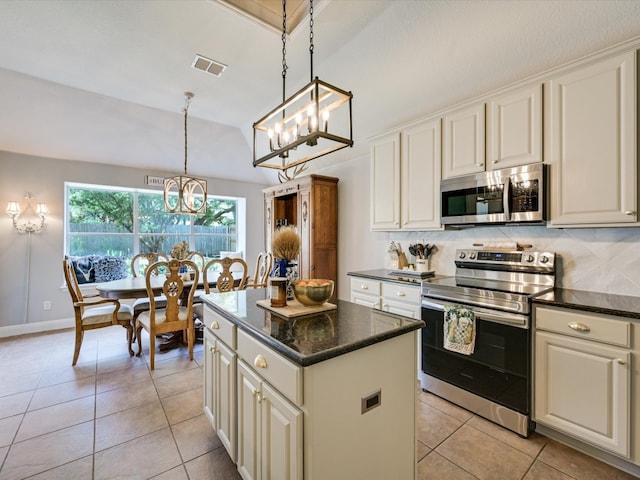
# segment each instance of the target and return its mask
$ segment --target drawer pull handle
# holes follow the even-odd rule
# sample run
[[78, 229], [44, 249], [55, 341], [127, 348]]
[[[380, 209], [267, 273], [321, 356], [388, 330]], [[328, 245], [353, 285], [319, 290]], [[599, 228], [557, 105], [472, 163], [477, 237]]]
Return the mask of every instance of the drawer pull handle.
[[401, 291], [398, 291], [396, 295], [399, 297], [403, 297], [406, 296], [405, 292]]
[[263, 368], [261, 369], [267, 368], [267, 362], [265, 358], [261, 355], [260, 354], [255, 357], [254, 362], [254, 366], [257, 368]]
[[216, 330], [220, 328], [220, 327], [217, 321], [214, 320], [211, 324], [211, 329], [212, 329]]
[[590, 331], [590, 327], [584, 324], [577, 322], [571, 322], [567, 325], [572, 329], [581, 332], [588, 332]]
[[219, 350], [214, 346], [211, 346], [210, 345], [209, 350], [211, 353], [215, 353]]
[[362, 286], [361, 284], [361, 289], [364, 290], [368, 290], [368, 286], [363, 284]]
[[621, 365], [626, 365], [626, 361], [623, 359], [617, 359], [617, 363]]
[[632, 210], [628, 210], [624, 212], [625, 214], [626, 215], [631, 216], [635, 215], [636, 212]]

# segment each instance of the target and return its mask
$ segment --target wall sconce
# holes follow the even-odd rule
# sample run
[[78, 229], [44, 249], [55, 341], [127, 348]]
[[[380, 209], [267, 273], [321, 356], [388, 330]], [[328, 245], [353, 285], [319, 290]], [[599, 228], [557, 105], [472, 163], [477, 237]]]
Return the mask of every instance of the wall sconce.
[[34, 233], [38, 233], [44, 229], [46, 216], [49, 212], [46, 203], [37, 203], [34, 209], [33, 204], [33, 198], [30, 193], [27, 193], [24, 198], [27, 199], [28, 204], [24, 212], [31, 210], [39, 217], [40, 221], [39, 223], [33, 223], [29, 220], [18, 222], [22, 212], [20, 207], [20, 203], [16, 201], [9, 201], [5, 212], [12, 218], [14, 228], [20, 233], [26, 233], [30, 234]]

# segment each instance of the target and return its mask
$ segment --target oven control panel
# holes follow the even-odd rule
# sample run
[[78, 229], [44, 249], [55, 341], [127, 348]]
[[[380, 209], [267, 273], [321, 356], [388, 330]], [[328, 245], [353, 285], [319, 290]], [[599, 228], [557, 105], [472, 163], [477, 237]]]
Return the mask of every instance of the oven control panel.
[[494, 250], [458, 249], [455, 256], [455, 262], [458, 267], [477, 265], [500, 265], [553, 268], [555, 261], [555, 254], [551, 252], [535, 251], [516, 251]]

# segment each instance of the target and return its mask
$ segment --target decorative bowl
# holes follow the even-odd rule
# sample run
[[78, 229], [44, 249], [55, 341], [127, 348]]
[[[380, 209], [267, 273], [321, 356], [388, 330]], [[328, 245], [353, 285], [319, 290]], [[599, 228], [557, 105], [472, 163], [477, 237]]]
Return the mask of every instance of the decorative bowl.
[[317, 306], [322, 305], [332, 296], [334, 288], [334, 281], [326, 279], [300, 279], [292, 282], [293, 290], [294, 295], [297, 301], [306, 306]]

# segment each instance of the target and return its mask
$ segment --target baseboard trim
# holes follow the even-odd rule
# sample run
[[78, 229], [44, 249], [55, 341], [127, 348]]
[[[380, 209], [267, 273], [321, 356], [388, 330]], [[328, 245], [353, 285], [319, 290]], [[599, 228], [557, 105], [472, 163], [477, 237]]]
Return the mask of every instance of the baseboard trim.
[[41, 322], [33, 323], [29, 323], [0, 327], [0, 338], [3, 338], [34, 333], [38, 333], [63, 329], [75, 327], [75, 322], [74, 318], [65, 318], [61, 319]]

